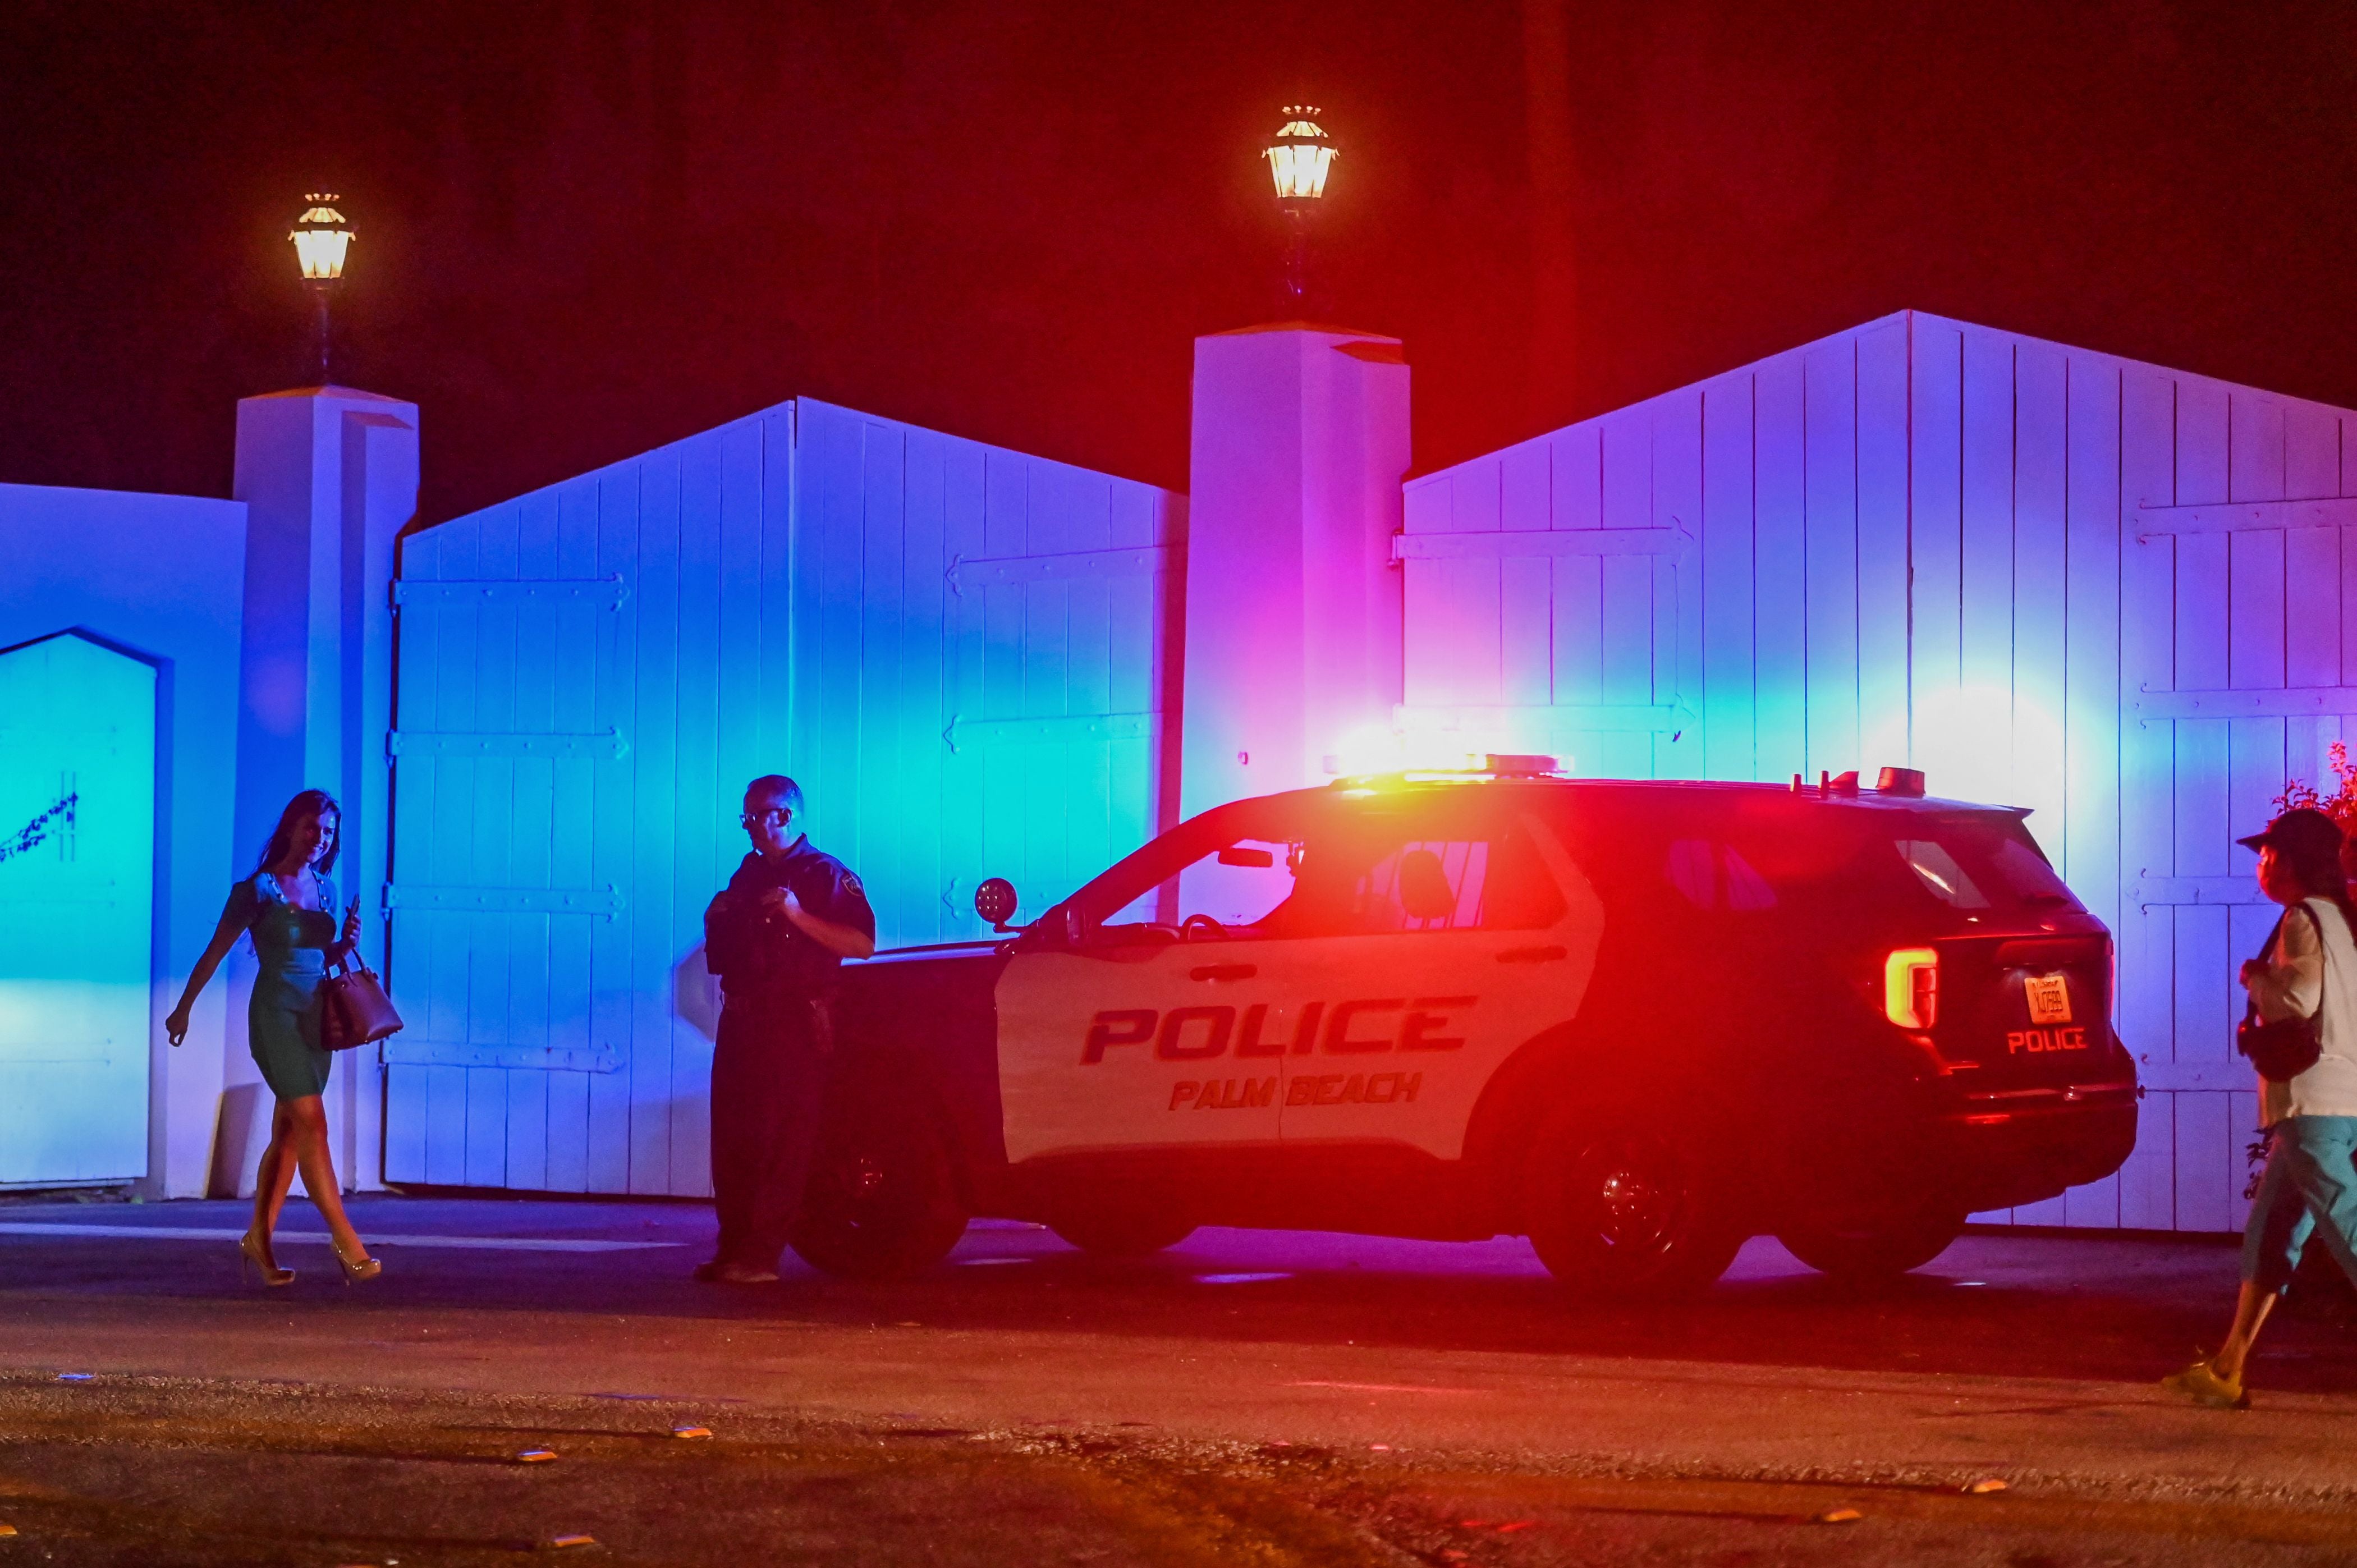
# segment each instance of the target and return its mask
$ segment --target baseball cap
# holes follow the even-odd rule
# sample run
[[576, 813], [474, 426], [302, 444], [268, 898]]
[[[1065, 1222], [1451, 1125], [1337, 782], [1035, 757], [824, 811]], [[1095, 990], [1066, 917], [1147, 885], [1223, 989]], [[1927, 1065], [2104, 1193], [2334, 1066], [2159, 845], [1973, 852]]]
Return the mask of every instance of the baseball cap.
[[2339, 825], [2325, 812], [2312, 808], [2301, 807], [2281, 812], [2260, 832], [2236, 839], [2236, 843], [2255, 850], [2270, 847], [2294, 854], [2338, 855], [2344, 836]]

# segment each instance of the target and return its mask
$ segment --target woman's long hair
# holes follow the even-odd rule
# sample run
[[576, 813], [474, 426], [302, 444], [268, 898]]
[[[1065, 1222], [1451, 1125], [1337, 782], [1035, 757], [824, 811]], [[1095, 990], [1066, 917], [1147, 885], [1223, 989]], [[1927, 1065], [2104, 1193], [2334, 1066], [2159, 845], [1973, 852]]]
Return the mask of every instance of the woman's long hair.
[[337, 832], [327, 851], [316, 864], [317, 873], [330, 873], [341, 848], [340, 807], [334, 798], [323, 790], [314, 789], [301, 791], [288, 802], [257, 864], [256, 875], [276, 864], [291, 848], [297, 822], [307, 814], [336, 818]]

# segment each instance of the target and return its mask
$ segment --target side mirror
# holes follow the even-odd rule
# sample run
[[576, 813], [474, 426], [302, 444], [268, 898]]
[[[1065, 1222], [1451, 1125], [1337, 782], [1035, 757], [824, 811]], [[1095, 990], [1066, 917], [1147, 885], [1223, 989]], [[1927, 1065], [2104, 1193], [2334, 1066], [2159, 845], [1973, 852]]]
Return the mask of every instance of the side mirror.
[[982, 881], [975, 889], [974, 902], [976, 915], [996, 930], [1006, 930], [1007, 921], [1019, 907], [1017, 890], [1011, 882], [1003, 877], [992, 876]]

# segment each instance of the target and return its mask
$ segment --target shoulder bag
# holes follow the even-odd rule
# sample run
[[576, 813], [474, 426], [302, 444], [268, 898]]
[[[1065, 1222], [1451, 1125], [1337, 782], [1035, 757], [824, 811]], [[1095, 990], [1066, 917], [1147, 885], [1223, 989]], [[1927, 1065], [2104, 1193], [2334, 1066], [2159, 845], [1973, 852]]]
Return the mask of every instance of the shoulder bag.
[[357, 957], [348, 957], [332, 965], [318, 987], [320, 1044], [328, 1050], [342, 1050], [382, 1040], [405, 1026], [375, 973]]
[[[2272, 1082], [2288, 1082], [2314, 1066], [2320, 1058], [2320, 1016], [2326, 995], [2320, 988], [2317, 1014], [2269, 1022], [2261, 1020], [2255, 1000], [2247, 1001], [2245, 1015], [2236, 1032], [2237, 1051], [2248, 1058], [2261, 1077]], [[2266, 962], [2284, 923], [2280, 918], [2256, 959]], [[2324, 932], [2317, 923], [2320, 956], [2327, 951]], [[2313, 912], [2301, 908], [2315, 924]]]

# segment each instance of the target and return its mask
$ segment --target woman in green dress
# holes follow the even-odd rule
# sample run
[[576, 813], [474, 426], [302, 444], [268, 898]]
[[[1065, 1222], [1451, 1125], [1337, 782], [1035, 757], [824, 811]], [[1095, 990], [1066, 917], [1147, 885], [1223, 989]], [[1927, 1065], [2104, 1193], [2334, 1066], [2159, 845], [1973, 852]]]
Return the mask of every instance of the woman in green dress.
[[333, 1167], [323, 1101], [333, 1056], [319, 1045], [317, 993], [326, 965], [351, 952], [359, 932], [357, 900], [346, 912], [339, 933], [334, 914], [335, 888], [328, 877], [337, 856], [340, 811], [332, 796], [312, 789], [289, 801], [253, 876], [233, 886], [218, 928], [167, 1024], [171, 1044], [178, 1047], [188, 1030], [190, 1006], [240, 937], [251, 933], [259, 963], [248, 1011], [250, 1050], [275, 1100], [271, 1138], [258, 1165], [253, 1225], [239, 1242], [240, 1252], [271, 1286], [291, 1283], [295, 1273], [275, 1263], [271, 1239], [297, 1168], [328, 1225], [332, 1250], [348, 1283], [376, 1277], [382, 1269], [349, 1222]]

